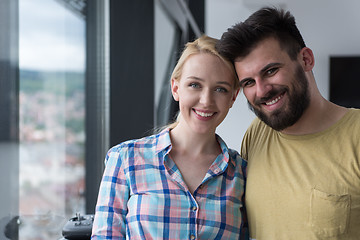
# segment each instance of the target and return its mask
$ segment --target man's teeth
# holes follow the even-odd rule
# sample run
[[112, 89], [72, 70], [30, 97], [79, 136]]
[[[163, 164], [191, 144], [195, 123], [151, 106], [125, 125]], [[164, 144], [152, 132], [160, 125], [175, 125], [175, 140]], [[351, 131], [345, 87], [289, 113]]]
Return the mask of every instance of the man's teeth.
[[280, 100], [281, 98], [281, 96], [279, 96], [273, 100], [269, 102], [264, 103], [267, 105], [271, 105], [274, 104]]
[[197, 114], [203, 117], [209, 117], [213, 115], [215, 113], [207, 113], [203, 112], [195, 111]]

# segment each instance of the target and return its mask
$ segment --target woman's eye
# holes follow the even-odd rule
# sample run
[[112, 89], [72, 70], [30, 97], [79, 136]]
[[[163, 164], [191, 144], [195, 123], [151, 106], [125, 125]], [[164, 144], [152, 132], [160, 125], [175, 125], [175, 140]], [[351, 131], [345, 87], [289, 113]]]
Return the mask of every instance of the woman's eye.
[[227, 92], [229, 91], [225, 88], [221, 87], [218, 88], [217, 87], [215, 91], [218, 92]]
[[189, 86], [193, 88], [199, 88], [200, 87], [199, 84], [195, 83], [190, 83]]

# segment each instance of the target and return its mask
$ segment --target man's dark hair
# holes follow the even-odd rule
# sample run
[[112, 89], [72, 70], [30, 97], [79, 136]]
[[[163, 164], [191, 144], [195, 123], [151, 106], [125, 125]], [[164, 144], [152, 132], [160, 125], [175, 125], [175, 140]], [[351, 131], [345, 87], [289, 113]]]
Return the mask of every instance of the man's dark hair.
[[222, 36], [216, 47], [220, 54], [234, 62], [236, 58], [247, 56], [256, 46], [259, 42], [270, 37], [273, 37], [279, 41], [280, 47], [286, 51], [292, 60], [295, 60], [301, 49], [306, 46], [302, 37], [296, 25], [295, 18], [290, 12], [275, 8], [265, 7], [255, 12], [243, 22], [236, 24], [227, 30]]

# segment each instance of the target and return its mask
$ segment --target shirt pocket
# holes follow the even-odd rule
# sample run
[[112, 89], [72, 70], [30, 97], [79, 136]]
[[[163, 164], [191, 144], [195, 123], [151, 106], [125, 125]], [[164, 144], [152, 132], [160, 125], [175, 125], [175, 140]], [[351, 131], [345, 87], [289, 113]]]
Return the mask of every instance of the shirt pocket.
[[349, 221], [350, 211], [350, 194], [343, 194], [339, 195], [323, 192], [313, 188], [311, 193], [310, 208], [310, 225], [314, 233], [319, 237], [330, 237], [339, 236], [347, 232], [348, 225]]

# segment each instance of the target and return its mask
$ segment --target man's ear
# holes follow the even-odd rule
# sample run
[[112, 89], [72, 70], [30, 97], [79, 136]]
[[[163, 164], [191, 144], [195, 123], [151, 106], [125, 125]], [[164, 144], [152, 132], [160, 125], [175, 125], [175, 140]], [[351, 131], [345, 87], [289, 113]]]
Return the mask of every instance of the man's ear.
[[178, 84], [179, 84], [177, 80], [173, 79], [171, 79], [171, 89], [173, 97], [175, 101], [179, 101], [179, 96], [178, 91], [179, 87]]
[[304, 47], [300, 52], [301, 62], [304, 69], [304, 71], [311, 71], [313, 68], [315, 64], [315, 59], [313, 53], [311, 49], [307, 47]]

